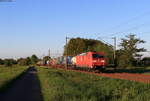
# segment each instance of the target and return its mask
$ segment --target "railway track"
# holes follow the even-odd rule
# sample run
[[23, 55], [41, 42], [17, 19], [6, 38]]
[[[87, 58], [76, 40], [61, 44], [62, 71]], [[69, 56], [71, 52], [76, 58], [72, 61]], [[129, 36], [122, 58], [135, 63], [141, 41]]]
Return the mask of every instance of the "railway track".
[[62, 66], [53, 66], [53, 68], [62, 68], [66, 70], [71, 70], [72, 71], [84, 73], [89, 74], [93, 74], [99, 76], [111, 78], [118, 79], [128, 80], [132, 81], [145, 83], [150, 84], [150, 75], [135, 73], [97, 73], [86, 71], [77, 70], [72, 68], [67, 68], [67, 69]]

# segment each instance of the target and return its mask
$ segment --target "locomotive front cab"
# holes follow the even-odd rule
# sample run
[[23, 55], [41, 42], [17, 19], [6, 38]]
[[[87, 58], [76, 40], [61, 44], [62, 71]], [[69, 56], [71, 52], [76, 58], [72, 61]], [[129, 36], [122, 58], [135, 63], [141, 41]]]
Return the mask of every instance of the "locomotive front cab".
[[96, 69], [104, 69], [106, 64], [106, 62], [105, 58], [103, 54], [93, 53], [92, 56], [92, 67]]

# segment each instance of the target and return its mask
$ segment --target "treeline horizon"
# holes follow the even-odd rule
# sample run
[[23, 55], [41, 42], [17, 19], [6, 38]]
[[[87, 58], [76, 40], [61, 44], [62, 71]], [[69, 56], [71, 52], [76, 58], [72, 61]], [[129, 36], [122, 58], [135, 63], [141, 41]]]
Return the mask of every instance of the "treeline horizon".
[[13, 58], [0, 59], [0, 65], [5, 65], [7, 67], [14, 65], [18, 65], [16, 64], [23, 66], [34, 65], [39, 61], [41, 60], [34, 54], [32, 56], [24, 58], [13, 59]]
[[[91, 39], [79, 38], [72, 38], [64, 47], [63, 57], [64, 56], [75, 56], [82, 53], [86, 52], [95, 51], [100, 52], [104, 52], [107, 59], [108, 65], [115, 67], [124, 68], [132, 68], [138, 66], [150, 66], [150, 57], [146, 57], [142, 59], [141, 60], [142, 55], [138, 53], [141, 52], [146, 52], [146, 49], [144, 48], [139, 48], [138, 45], [140, 44], [144, 44], [145, 42], [144, 40], [137, 38], [137, 36], [133, 34], [128, 34], [130, 35], [125, 36], [125, 38], [122, 38], [120, 43], [119, 44], [119, 49], [116, 50], [115, 51], [113, 46], [109, 44], [107, 44], [99, 40]], [[39, 59], [34, 53], [32, 56], [24, 58], [20, 58], [16, 60], [14, 59], [0, 59], [0, 65], [11, 66], [15, 64], [22, 65], [22, 66], [31, 65], [36, 65], [38, 61], [43, 61], [42, 63], [46, 64], [51, 58], [52, 57], [46, 56], [42, 58], [44, 59]], [[116, 54], [115, 55], [116, 57], [114, 58], [114, 50]]]

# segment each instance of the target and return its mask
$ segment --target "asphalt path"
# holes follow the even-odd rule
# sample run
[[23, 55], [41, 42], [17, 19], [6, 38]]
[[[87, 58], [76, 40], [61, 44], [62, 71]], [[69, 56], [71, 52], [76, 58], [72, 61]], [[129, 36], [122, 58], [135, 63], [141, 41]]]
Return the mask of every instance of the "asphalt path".
[[0, 99], [0, 101], [43, 101], [43, 98], [41, 92], [40, 84], [37, 76], [37, 72], [35, 68], [34, 67], [30, 67], [22, 77], [14, 82], [9, 89], [6, 90], [5, 93], [1, 94]]

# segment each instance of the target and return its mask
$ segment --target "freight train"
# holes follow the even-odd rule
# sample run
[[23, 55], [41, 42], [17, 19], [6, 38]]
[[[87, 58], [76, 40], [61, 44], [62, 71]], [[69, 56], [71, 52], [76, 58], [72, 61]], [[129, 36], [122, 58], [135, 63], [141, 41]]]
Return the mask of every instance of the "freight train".
[[104, 70], [107, 65], [107, 58], [106, 60], [105, 56], [103, 52], [85, 52], [87, 53], [83, 53], [76, 56], [63, 56], [56, 58], [54, 58], [47, 62], [48, 63], [47, 65], [55, 66], [58, 65], [66, 65], [67, 63], [68, 67], [75, 68], [85, 68], [91, 70]]

